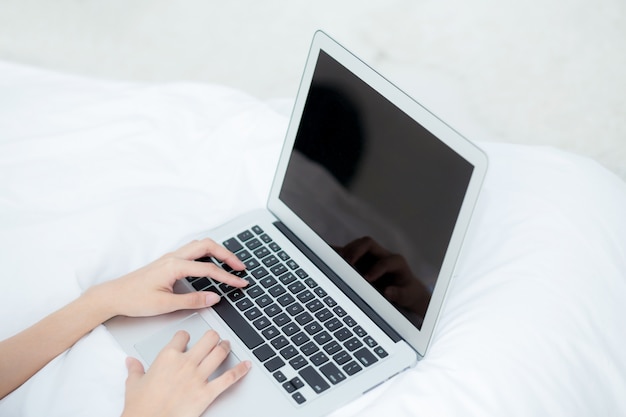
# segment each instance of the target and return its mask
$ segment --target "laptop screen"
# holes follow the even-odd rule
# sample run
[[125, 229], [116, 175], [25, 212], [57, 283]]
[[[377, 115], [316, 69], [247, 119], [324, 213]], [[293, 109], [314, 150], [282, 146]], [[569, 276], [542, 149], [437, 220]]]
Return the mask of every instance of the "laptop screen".
[[283, 202], [418, 328], [420, 328], [452, 234], [474, 167], [449, 147], [323, 51], [320, 51], [312, 82], [279, 197]]

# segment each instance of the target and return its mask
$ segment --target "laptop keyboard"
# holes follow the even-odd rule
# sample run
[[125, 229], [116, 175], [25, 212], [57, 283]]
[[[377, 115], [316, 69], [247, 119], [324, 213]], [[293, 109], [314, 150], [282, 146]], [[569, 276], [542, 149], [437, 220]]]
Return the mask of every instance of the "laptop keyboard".
[[[266, 233], [257, 225], [223, 242], [224, 246], [234, 253], [247, 266], [245, 271], [233, 271], [229, 266], [209, 257], [198, 259], [198, 261], [212, 262], [249, 282], [247, 287], [239, 289], [206, 277], [187, 277], [195, 291], [211, 291], [222, 294], [222, 300], [212, 308], [233, 330], [296, 404], [301, 404], [324, 392], [387, 356], [387, 352], [310, 276]], [[303, 390], [306, 385], [312, 390]]]

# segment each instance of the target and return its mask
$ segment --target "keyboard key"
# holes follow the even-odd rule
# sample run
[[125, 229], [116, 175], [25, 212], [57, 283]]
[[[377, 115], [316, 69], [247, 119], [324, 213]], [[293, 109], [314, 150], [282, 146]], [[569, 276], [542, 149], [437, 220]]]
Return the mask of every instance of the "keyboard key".
[[237, 302], [235, 305], [239, 310], [244, 311], [248, 309], [249, 308], [253, 307], [253, 304], [251, 300], [247, 298], [244, 298]]
[[357, 326], [353, 328], [354, 333], [358, 336], [362, 338], [366, 336], [367, 336], [367, 332], [360, 326]]
[[268, 340], [270, 340], [279, 335], [279, 331], [275, 326], [271, 326], [266, 328], [261, 332], [264, 337]]
[[336, 302], [332, 297], [328, 296], [329, 297], [324, 298], [323, 302], [324, 301], [328, 307], [332, 307], [336, 306], [337, 303]]
[[246, 260], [252, 256], [247, 250], [240, 250], [236, 255], [242, 262]]
[[273, 374], [273, 375], [277, 382], [281, 383], [286, 381], [286, 376], [280, 371], [278, 371]]
[[351, 362], [343, 366], [343, 370], [350, 376], [354, 375], [355, 374], [362, 369], [360, 365], [358, 365], [355, 361], [351, 361]]
[[381, 346], [378, 346], [373, 349], [374, 353], [376, 353], [379, 358], [384, 358], [389, 355], [388, 354]]
[[307, 342], [307, 343], [301, 346], [300, 349], [304, 355], [309, 356], [318, 351], [319, 351], [319, 348], [316, 344], [312, 342]]
[[290, 381], [283, 383], [283, 387], [287, 393], [293, 393], [296, 389]]
[[299, 374], [310, 387], [318, 394], [328, 389], [330, 386], [322, 377], [317, 371], [316, 369], [311, 366], [307, 366], [299, 371]]
[[363, 343], [359, 340], [357, 338], [353, 337], [345, 342], [344, 345], [351, 352], [363, 346]]
[[294, 294], [296, 294], [305, 289], [304, 285], [301, 282], [297, 281], [299, 282], [294, 282], [288, 286], [288, 290], [292, 292]]
[[287, 336], [291, 336], [300, 331], [299, 327], [294, 323], [290, 323], [282, 327], [282, 329], [283, 333]]
[[300, 369], [308, 364], [308, 361], [301, 355], [299, 355], [293, 358], [294, 359], [289, 360], [289, 364], [296, 370]]
[[299, 293], [298, 293], [297, 297], [302, 303], [306, 303], [310, 301], [316, 297], [308, 290], [306, 290]]
[[310, 335], [314, 335], [322, 330], [322, 326], [318, 323], [316, 322], [312, 322], [304, 326], [304, 330]]
[[254, 251], [254, 255], [259, 259], [261, 259], [265, 257], [270, 253], [268, 249], [266, 247], [262, 246], [255, 250]]
[[299, 392], [295, 392], [292, 396], [292, 397], [297, 404], [303, 404], [305, 401], [306, 403], [306, 398]]
[[283, 286], [278, 285], [276, 285], [271, 288], [267, 291], [274, 297], [278, 297], [286, 292], [286, 291]]
[[262, 286], [266, 288], [270, 288], [271, 287], [277, 283], [276, 279], [270, 275], [259, 280], [259, 282]]
[[228, 293], [228, 298], [233, 302], [235, 302], [244, 297], [244, 294], [242, 290], [240, 289], [235, 289], [237, 290], [233, 291], [229, 294]]
[[287, 306], [285, 310], [291, 315], [294, 316], [304, 311], [304, 309], [301, 305], [297, 303], [290, 304], [292, 305]]
[[370, 336], [368, 336], [363, 339], [364, 343], [370, 347], [371, 348], [375, 347], [378, 344], [375, 339], [374, 339]]
[[222, 299], [219, 303], [215, 304], [213, 308], [216, 312], [231, 328], [248, 348], [252, 349], [263, 343], [263, 339], [237, 310], [227, 301]]
[[323, 309], [316, 312], [315, 316], [319, 321], [324, 322], [334, 317], [333, 313], [328, 310], [327, 308], [323, 308]]
[[295, 281], [296, 279], [295, 275], [293, 275], [290, 271], [289, 273], [283, 274], [279, 277], [279, 279], [284, 285], [288, 285]]
[[275, 338], [270, 342], [275, 349], [279, 350], [283, 348], [288, 345], [288, 341], [284, 336], [280, 336]]
[[252, 232], [248, 230], [245, 230], [237, 235], [238, 238], [243, 242], [244, 242], [252, 238], [253, 236]]
[[288, 254], [287, 254], [283, 251], [279, 251], [277, 254], [278, 257], [284, 261], [288, 261], [290, 258]]
[[256, 298], [255, 301], [259, 307], [265, 307], [272, 303], [273, 300], [272, 299], [269, 295], [265, 294]]
[[278, 257], [277, 259], [274, 255], [270, 255], [270, 256], [265, 257], [262, 262], [266, 267], [270, 268], [275, 265], [278, 261]]
[[332, 332], [342, 327], [343, 325], [339, 320], [339, 319], [335, 317], [325, 322], [324, 324], [327, 329]]
[[307, 303], [305, 306], [309, 311], [314, 313], [323, 308], [323, 304], [318, 300], [316, 299]]
[[246, 288], [246, 292], [249, 297], [253, 299], [254, 299], [264, 294], [266, 294], [265, 293], [262, 288], [258, 286], [255, 286], [251, 288]]
[[350, 354], [343, 350], [333, 356], [333, 359], [337, 364], [342, 365], [346, 363], [352, 359], [350, 355]]
[[276, 276], [282, 275], [283, 273], [287, 272], [287, 269], [285, 265], [281, 263], [275, 265], [270, 268], [271, 273]]
[[252, 323], [256, 329], [261, 330], [269, 326], [271, 323], [269, 319], [263, 316], [261, 316], [253, 322]]
[[272, 348], [268, 345], [264, 344], [260, 346], [253, 350], [253, 354], [262, 362], [263, 362], [272, 357], [276, 355], [276, 354]]
[[378, 359], [366, 348], [364, 347], [353, 353], [355, 357], [363, 366], [367, 367], [378, 361]]
[[292, 384], [296, 389], [297, 390], [305, 386], [304, 382], [298, 377], [295, 377], [290, 381]]
[[263, 267], [259, 267], [255, 269], [250, 273], [258, 280], [264, 277], [270, 273]]
[[290, 258], [287, 262], [286, 260], [287, 265], [291, 270], [295, 270], [295, 269], [299, 268], [299, 266], [296, 262], [291, 259]]
[[243, 261], [244, 265], [248, 271], [252, 271], [259, 266], [260, 266], [260, 263], [254, 258], [250, 258]]
[[297, 333], [291, 337], [292, 342], [297, 346], [298, 346], [302, 345], [310, 340], [310, 338], [303, 332], [299, 332]]
[[333, 308], [333, 310], [337, 316], [342, 317], [343, 317], [347, 314], [342, 307], [338, 306], [337, 306]]
[[329, 361], [329, 359], [323, 352], [319, 352], [310, 357], [310, 361], [316, 366], [319, 366]]
[[314, 336], [314, 340], [320, 345], [323, 345], [328, 342], [332, 340], [332, 338], [328, 332], [324, 331], [322, 331]]
[[208, 287], [212, 286], [212, 281], [205, 277], [203, 277], [193, 282], [192, 285], [197, 291], [203, 290]]
[[314, 291], [318, 297], [323, 298], [327, 295], [327, 294], [323, 288], [319, 287], [315, 287], [314, 290]]
[[288, 315], [284, 313], [280, 313], [280, 314], [274, 317], [273, 320], [276, 325], [280, 327], [290, 322], [291, 319]]
[[264, 233], [265, 234], [261, 234], [259, 237], [263, 242], [268, 243], [272, 242], [272, 240], [270, 236]]
[[297, 269], [296, 271], [295, 269], [295, 274], [302, 279], [306, 279], [309, 275], [302, 269]]
[[[264, 365], [269, 372], [273, 372], [279, 369], [285, 365], [285, 363], [280, 357], [276, 356], [275, 357], [266, 362]], [[281, 375], [283, 373], [279, 371]], [[275, 376], [276, 379], [276, 373], [274, 376]]]
[[352, 332], [350, 332], [350, 330], [346, 328], [342, 328], [333, 333], [336, 339], [340, 341], [344, 341], [351, 337], [352, 336]]
[[234, 253], [238, 252], [239, 250], [243, 249], [243, 247], [234, 237], [223, 242], [223, 246], [227, 249]]
[[298, 354], [298, 351], [292, 346], [288, 346], [280, 350], [280, 355], [287, 360], [290, 359]]
[[332, 355], [338, 352], [342, 349], [341, 345], [335, 341], [332, 341], [323, 346], [323, 348], [328, 354]]
[[[343, 319], [344, 323], [349, 327], [353, 327], [356, 326], [357, 322], [350, 316], [345, 316]], [[356, 334], [356, 330], [355, 328], [355, 332]]]
[[261, 312], [258, 308], [254, 307], [245, 311], [244, 314], [247, 319], [251, 321], [261, 317]]
[[272, 317], [282, 312], [282, 309], [275, 303], [273, 303], [264, 308], [264, 311], [268, 317]]
[[268, 246], [273, 252], [277, 252], [281, 250], [281, 247], [277, 244], [274, 242], [270, 242]]
[[296, 323], [297, 321], [300, 325], [304, 325], [312, 321], [313, 319], [313, 317], [307, 312], [303, 312], [295, 317]]
[[295, 298], [289, 294], [285, 294], [277, 298], [277, 302], [282, 306], [285, 307], [291, 304], [295, 301]]
[[262, 242], [256, 238], [254, 238], [245, 243], [246, 247], [250, 250], [254, 250], [261, 246], [262, 246]]
[[263, 233], [264, 233], [263, 229], [257, 225], [256, 225], [252, 227], [252, 231], [256, 234], [259, 235]]
[[334, 385], [342, 381], [346, 378], [344, 374], [340, 371], [334, 363], [329, 362], [319, 368], [323, 375]]

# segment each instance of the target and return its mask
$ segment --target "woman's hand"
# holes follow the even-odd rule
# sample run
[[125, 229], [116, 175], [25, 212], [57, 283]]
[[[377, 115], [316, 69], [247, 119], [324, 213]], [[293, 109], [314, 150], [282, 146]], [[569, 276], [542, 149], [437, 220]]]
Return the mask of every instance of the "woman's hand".
[[219, 296], [212, 292], [195, 292], [184, 294], [174, 294], [173, 289], [175, 282], [188, 276], [207, 276], [235, 287], [243, 287], [247, 285], [246, 281], [227, 272], [211, 262], [200, 262], [195, 260], [209, 255], [224, 262], [237, 271], [242, 270], [246, 267], [234, 254], [210, 239], [204, 239], [199, 241], [194, 241], [173, 252], [167, 254], [148, 265], [122, 277], [91, 288], [84, 294], [96, 298], [96, 303], [108, 309], [106, 315], [112, 317], [118, 315], [138, 317], [162, 314], [182, 309], [195, 309], [211, 306], [219, 301]]
[[160, 353], [146, 373], [139, 361], [133, 358], [127, 358], [128, 377], [126, 383], [125, 405], [122, 417], [155, 416], [197, 417], [214, 401], [216, 397], [246, 374], [251, 364], [245, 360], [213, 380], [208, 380], [209, 377], [227, 357], [230, 351], [230, 344], [226, 341], [220, 341], [217, 333], [211, 329], [193, 347], [185, 351], [190, 335], [183, 331], [179, 331]]

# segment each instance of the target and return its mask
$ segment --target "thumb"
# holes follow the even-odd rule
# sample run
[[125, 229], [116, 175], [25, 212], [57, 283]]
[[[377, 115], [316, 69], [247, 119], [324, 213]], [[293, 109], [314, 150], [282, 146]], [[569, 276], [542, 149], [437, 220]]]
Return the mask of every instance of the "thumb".
[[126, 365], [128, 373], [127, 382], [131, 382], [135, 380], [145, 374], [144, 368], [140, 361], [135, 358], [131, 357], [126, 357]]

